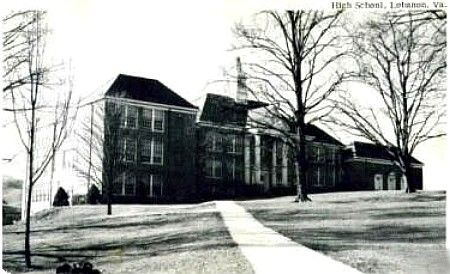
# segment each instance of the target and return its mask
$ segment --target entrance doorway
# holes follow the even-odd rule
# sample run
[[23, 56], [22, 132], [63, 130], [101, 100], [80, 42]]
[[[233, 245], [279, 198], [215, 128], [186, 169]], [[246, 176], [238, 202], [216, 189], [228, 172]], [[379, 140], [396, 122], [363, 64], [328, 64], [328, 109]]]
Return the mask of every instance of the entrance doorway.
[[383, 190], [383, 178], [382, 174], [375, 174], [374, 179], [374, 189], [377, 190]]
[[389, 172], [388, 181], [388, 190], [394, 190], [398, 189], [396, 187], [396, 176], [395, 172], [391, 172], [390, 174]]

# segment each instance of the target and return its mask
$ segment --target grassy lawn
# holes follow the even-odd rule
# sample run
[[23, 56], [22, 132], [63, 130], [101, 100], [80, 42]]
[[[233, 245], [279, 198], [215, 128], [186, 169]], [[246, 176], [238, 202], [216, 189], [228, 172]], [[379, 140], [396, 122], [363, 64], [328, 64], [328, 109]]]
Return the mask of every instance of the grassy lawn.
[[[53, 209], [36, 217], [32, 223], [32, 242], [33, 262], [36, 267], [32, 273], [53, 273], [60, 261], [67, 260], [71, 262], [85, 259], [89, 260], [104, 273], [253, 273], [251, 266], [242, 255], [226, 229], [220, 216], [213, 203], [183, 206], [132, 205], [113, 205], [113, 216], [106, 216], [106, 206], [76, 206], [71, 208]], [[3, 268], [14, 273], [24, 271], [23, 254], [24, 224], [3, 226]]]
[[450, 266], [445, 248], [445, 192], [423, 192], [412, 194], [385, 192], [359, 192], [320, 194], [311, 195], [313, 202], [302, 204], [292, 203], [294, 197], [286, 197], [271, 199], [239, 202], [256, 218], [265, 225], [290, 238], [295, 241], [354, 267], [365, 273], [448, 273]]

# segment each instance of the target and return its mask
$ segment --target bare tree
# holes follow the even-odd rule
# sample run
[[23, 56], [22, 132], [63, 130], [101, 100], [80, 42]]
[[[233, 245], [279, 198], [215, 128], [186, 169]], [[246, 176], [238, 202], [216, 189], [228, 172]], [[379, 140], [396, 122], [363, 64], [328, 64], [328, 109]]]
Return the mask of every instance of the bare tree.
[[265, 11], [255, 15], [254, 20], [251, 25], [237, 24], [233, 30], [237, 38], [237, 42], [233, 49], [245, 54], [247, 62], [241, 64], [246, 73], [240, 72], [246, 80], [246, 87], [253, 97], [269, 104], [264, 108], [265, 113], [252, 120], [255, 126], [275, 131], [281, 134], [294, 152], [298, 178], [297, 196], [296, 201], [309, 201], [307, 181], [308, 163], [306, 156], [306, 140], [305, 131], [308, 123], [312, 123], [318, 121], [332, 110], [326, 99], [332, 94], [343, 77], [343, 73], [336, 73], [338, 60], [345, 56], [344, 38], [339, 35], [343, 15], [342, 11], [327, 13], [320, 11], [288, 11], [281, 13], [274, 11]]
[[26, 11], [12, 14], [3, 20], [7, 26], [13, 25], [4, 33], [5, 57], [4, 63], [5, 71], [5, 86], [3, 90], [7, 93], [7, 101], [11, 107], [6, 109], [12, 113], [15, 125], [22, 144], [27, 154], [27, 180], [26, 187], [25, 240], [25, 262], [27, 267], [31, 267], [30, 228], [31, 200], [33, 187], [44, 174], [55, 155], [56, 151], [60, 148], [71, 129], [71, 122], [76, 114], [76, 109], [71, 108], [73, 100], [71, 86], [64, 88], [64, 81], [55, 75], [56, 68], [48, 63], [45, 57], [45, 43], [48, 32], [45, 19], [46, 13], [42, 11]]
[[445, 17], [436, 17], [432, 13], [409, 13], [381, 14], [377, 17], [368, 21], [355, 36], [354, 41], [355, 50], [354, 56], [359, 69], [350, 79], [361, 81], [368, 86], [374, 91], [379, 100], [379, 106], [375, 103], [365, 107], [361, 103], [357, 103], [349, 94], [343, 94], [337, 102], [338, 113], [334, 120], [348, 131], [378, 144], [384, 145], [395, 163], [406, 178], [408, 186], [407, 191], [414, 192], [416, 188], [412, 181], [412, 155], [417, 147], [428, 140], [445, 135], [439, 126], [442, 122], [445, 112], [446, 45], [445, 28]]
[[76, 169], [80, 177], [86, 178], [88, 187], [91, 185], [101, 186], [103, 195], [107, 203], [107, 214], [112, 215], [112, 190], [114, 181], [125, 171], [123, 163], [125, 159], [125, 153], [122, 133], [120, 128], [123, 116], [123, 111], [118, 104], [104, 100], [97, 100], [86, 105], [89, 109], [89, 114], [82, 123], [82, 127], [77, 136], [80, 141], [81, 145], [77, 151], [79, 160], [76, 164]]
[[34, 11], [28, 10], [26, 11], [14, 12], [4, 17], [2, 21], [5, 29], [3, 33], [3, 57], [4, 71], [3, 78], [5, 82], [3, 88], [3, 92], [7, 92], [15, 88], [29, 84], [33, 76], [28, 73], [18, 73], [26, 70], [29, 57], [27, 54], [29, 44], [35, 42], [36, 37], [26, 37], [28, 32], [36, 23], [37, 18], [34, 16]]

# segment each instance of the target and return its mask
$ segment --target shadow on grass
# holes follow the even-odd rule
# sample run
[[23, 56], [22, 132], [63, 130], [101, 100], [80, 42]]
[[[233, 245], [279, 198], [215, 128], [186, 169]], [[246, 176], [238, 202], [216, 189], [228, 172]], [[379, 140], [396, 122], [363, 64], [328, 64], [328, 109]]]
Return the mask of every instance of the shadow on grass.
[[[207, 227], [203, 226], [193, 227], [187, 231], [182, 230], [170, 229], [166, 231], [163, 228], [153, 234], [142, 237], [127, 237], [125, 231], [116, 238], [108, 238], [104, 239], [100, 242], [93, 236], [92, 241], [85, 241], [81, 243], [72, 242], [69, 238], [66, 244], [62, 243], [57, 245], [40, 244], [33, 248], [32, 252], [33, 260], [33, 265], [35, 269], [53, 269], [60, 263], [64, 261], [76, 261], [97, 259], [113, 256], [119, 256], [122, 258], [131, 260], [141, 256], [149, 257], [166, 255], [190, 251], [205, 250], [232, 247], [237, 245], [232, 240], [226, 229], [223, 225], [212, 225]], [[25, 271], [24, 263], [23, 250], [3, 250], [3, 266], [10, 271]], [[156, 223], [148, 222], [153, 226], [144, 227], [142, 221], [137, 228], [134, 222], [121, 225], [121, 228], [126, 227], [137, 229], [153, 229]], [[218, 223], [222, 221], [217, 213], [205, 213], [200, 216], [210, 218]], [[170, 222], [177, 222], [183, 228], [183, 221], [192, 220], [192, 216], [187, 217], [175, 218]]]
[[445, 228], [440, 226], [431, 226], [421, 227], [402, 225], [381, 225], [379, 226], [370, 226], [364, 229], [354, 230], [343, 228], [328, 228], [301, 229], [290, 229], [282, 228], [278, 231], [297, 242], [315, 250], [318, 250], [326, 253], [350, 250], [355, 250], [363, 248], [368, 244], [397, 243], [412, 243], [443, 244], [445, 241]]
[[[179, 222], [190, 219], [199, 214], [199, 213], [170, 213], [163, 215], [153, 215], [151, 220], [139, 221], [127, 221], [120, 217], [118, 218], [107, 220], [96, 220], [89, 222], [74, 224], [52, 225], [52, 228], [47, 225], [37, 228], [31, 230], [32, 233], [66, 232], [68, 231], [75, 230], [80, 231], [80, 230], [103, 229], [120, 229], [125, 227], [134, 226], [145, 226], [149, 228], [157, 227], [162, 225], [166, 225]], [[22, 226], [21, 229], [12, 231], [3, 231], [3, 234], [19, 234], [24, 233], [24, 229]]]

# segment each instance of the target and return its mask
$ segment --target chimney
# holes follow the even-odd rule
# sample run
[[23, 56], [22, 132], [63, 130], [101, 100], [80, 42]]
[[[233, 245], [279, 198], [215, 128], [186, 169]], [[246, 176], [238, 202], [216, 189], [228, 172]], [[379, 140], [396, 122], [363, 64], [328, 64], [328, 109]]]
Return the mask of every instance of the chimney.
[[243, 72], [242, 73], [242, 68], [241, 64], [240, 57], [236, 57], [237, 77], [237, 83], [236, 98], [236, 102], [242, 104], [246, 104], [247, 102], [247, 94], [246, 79]]

